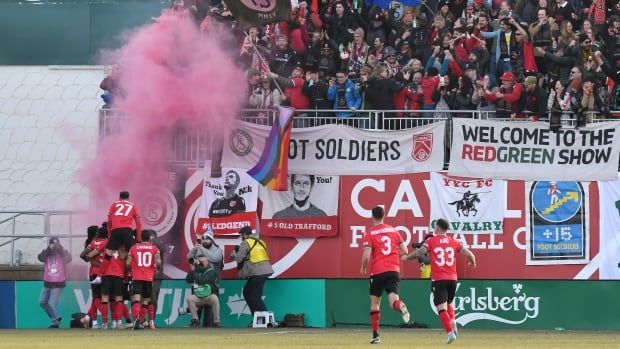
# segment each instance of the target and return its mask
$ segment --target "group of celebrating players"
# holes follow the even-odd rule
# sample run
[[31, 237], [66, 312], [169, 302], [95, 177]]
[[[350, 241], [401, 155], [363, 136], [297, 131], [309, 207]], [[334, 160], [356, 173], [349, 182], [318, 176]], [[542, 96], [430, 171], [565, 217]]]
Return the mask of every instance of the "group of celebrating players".
[[[154, 329], [155, 306], [151, 301], [153, 276], [161, 265], [160, 249], [150, 241], [155, 232], [148, 230], [143, 230], [138, 212], [127, 191], [121, 191], [118, 200], [110, 206], [107, 220], [101, 227], [93, 226], [88, 228], [88, 238], [85, 248], [79, 257], [90, 263], [89, 277], [91, 281], [92, 301], [88, 313], [81, 320], [83, 327], [108, 329], [108, 323], [112, 328]], [[427, 237], [420, 247], [410, 254], [400, 234], [394, 227], [383, 223], [385, 212], [381, 205], [372, 209], [373, 226], [364, 234], [361, 273], [370, 275], [370, 318], [373, 335], [370, 344], [380, 344], [379, 330], [381, 294], [386, 291], [391, 308], [401, 313], [404, 321], [409, 323], [410, 313], [399, 295], [401, 260], [408, 260], [428, 255], [431, 267], [431, 286], [439, 318], [448, 336], [447, 343], [456, 341], [457, 329], [453, 302], [457, 285], [456, 253], [464, 254], [470, 267], [476, 267], [475, 255], [460, 242], [447, 235], [449, 224], [445, 219], [436, 220], [434, 235]], [[124, 300], [131, 300], [131, 320], [125, 304]], [[102, 326], [97, 325], [97, 312], [102, 314]], [[111, 309], [112, 323], [107, 321]], [[136, 231], [132, 229], [135, 221]]]
[[[155, 231], [143, 229], [135, 203], [129, 201], [129, 192], [121, 191], [118, 199], [110, 207], [107, 221], [100, 227], [91, 225], [88, 229], [88, 237], [85, 248], [80, 255], [83, 260], [90, 263], [89, 274], [92, 293], [92, 301], [88, 312], [80, 321], [84, 327], [108, 329], [109, 327], [118, 329], [131, 328], [137, 330], [146, 328], [155, 329], [155, 306], [151, 301], [154, 275], [161, 266], [161, 257], [159, 248], [150, 241]], [[131, 300], [131, 319], [124, 301]], [[101, 313], [102, 323], [100, 327], [97, 321], [97, 312]], [[110, 312], [112, 321], [108, 323]], [[134, 222], [137, 227], [133, 231]]]

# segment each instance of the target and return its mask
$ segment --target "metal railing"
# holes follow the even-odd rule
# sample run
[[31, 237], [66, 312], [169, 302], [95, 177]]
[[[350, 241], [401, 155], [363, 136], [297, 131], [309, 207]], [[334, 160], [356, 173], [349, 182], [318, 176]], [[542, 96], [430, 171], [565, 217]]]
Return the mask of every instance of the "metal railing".
[[[496, 118], [496, 111], [487, 110], [336, 110], [297, 109], [293, 121], [293, 127], [298, 128], [312, 127], [326, 125], [346, 125], [372, 131], [405, 130], [443, 120], [447, 121], [446, 129], [445, 146], [448, 148], [452, 140], [452, 118], [459, 117], [478, 119], [524, 121], [528, 119], [512, 119]], [[206, 160], [212, 159], [213, 132], [210, 127], [188, 127], [178, 122], [171, 125], [168, 141], [169, 145], [165, 161], [170, 164], [182, 165], [195, 168], [201, 168]], [[128, 117], [115, 110], [101, 109], [99, 124], [101, 140], [120, 131]], [[277, 117], [277, 110], [266, 110], [244, 109], [240, 112], [239, 119], [260, 125], [271, 126]], [[577, 121], [571, 112], [563, 112], [560, 124], [564, 127], [575, 127]], [[589, 113], [587, 117], [589, 122], [609, 121], [618, 119], [605, 119], [599, 118], [597, 113]], [[354, 116], [344, 117], [336, 117], [342, 113], [350, 113]], [[449, 162], [449, 152], [446, 152], [446, 167]], [[612, 111], [611, 115], [619, 115], [620, 111]], [[548, 121], [547, 118], [539, 121]]]
[[79, 211], [36, 211], [0, 211], [0, 265], [8, 265], [12, 266], [42, 264], [37, 260], [38, 253], [49, 244], [50, 236], [58, 237], [65, 248], [75, 255], [81, 251], [82, 244], [73, 241], [77, 239], [84, 240], [86, 235], [82, 233], [75, 233], [76, 230], [83, 231], [86, 230], [76, 226], [81, 223], [75, 218], [86, 213]]

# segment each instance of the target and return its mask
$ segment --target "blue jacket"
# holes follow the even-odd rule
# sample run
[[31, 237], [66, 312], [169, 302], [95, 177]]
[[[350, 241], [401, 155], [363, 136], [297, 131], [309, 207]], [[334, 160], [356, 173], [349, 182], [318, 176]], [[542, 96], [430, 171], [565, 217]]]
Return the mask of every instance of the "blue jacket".
[[[358, 110], [361, 108], [362, 101], [362, 97], [357, 88], [355, 83], [349, 79], [345, 84], [345, 98], [347, 105], [348, 109], [354, 108]], [[333, 101], [333, 109], [338, 109], [338, 84], [333, 84], [335, 85], [329, 87], [327, 94], [328, 100]], [[336, 116], [344, 118], [352, 117], [356, 113], [349, 111], [343, 111], [341, 112], [336, 112]]]

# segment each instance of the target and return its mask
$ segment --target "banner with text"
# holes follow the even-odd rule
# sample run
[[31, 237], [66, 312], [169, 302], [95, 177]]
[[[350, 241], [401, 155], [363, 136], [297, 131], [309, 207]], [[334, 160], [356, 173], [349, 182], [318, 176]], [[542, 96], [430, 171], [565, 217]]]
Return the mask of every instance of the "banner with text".
[[334, 236], [338, 234], [338, 218], [339, 176], [319, 176], [303, 174], [290, 174], [288, 184], [288, 192], [280, 192], [272, 191], [261, 186], [259, 192], [259, 197], [263, 204], [261, 218], [261, 234], [273, 236], [294, 237], [309, 237]]
[[614, 181], [598, 182], [600, 215], [600, 233], [598, 263], [599, 267], [599, 279], [620, 279], [620, 180]]
[[232, 168], [222, 168], [222, 178], [211, 178], [210, 162], [206, 162], [204, 169], [204, 178], [203, 193], [200, 208], [197, 234], [205, 233], [209, 226], [213, 229], [214, 235], [236, 235], [243, 226], [250, 226], [255, 230], [257, 219], [258, 183], [242, 169]]
[[[328, 125], [316, 127], [293, 129], [289, 152], [289, 173], [309, 173], [325, 175], [386, 174], [400, 174], [442, 170], [444, 162], [444, 138], [445, 122], [442, 121], [404, 131], [378, 132], [368, 131], [341, 125]], [[222, 166], [240, 168], [251, 168], [258, 162], [270, 130], [270, 127], [244, 122], [238, 122], [229, 133], [224, 144]]]
[[440, 218], [447, 219], [450, 223], [450, 232], [456, 234], [502, 234], [506, 197], [506, 183], [502, 180], [467, 178], [450, 176], [440, 173], [431, 173], [430, 198], [431, 196], [430, 226], [434, 227], [436, 220]]
[[579, 182], [557, 181], [537, 181], [529, 184], [530, 188], [526, 201], [529, 205], [527, 225], [529, 235], [526, 241], [526, 265], [561, 264], [585, 264], [589, 262], [589, 227], [587, 207], [588, 197], [587, 185], [583, 186]]
[[545, 127], [540, 127], [541, 123], [479, 120], [459, 118], [453, 120], [454, 134], [450, 157], [449, 175], [507, 179], [572, 181], [616, 180], [620, 152], [620, 124], [616, 122], [608, 122], [594, 123], [579, 129], [564, 129], [554, 132]]

